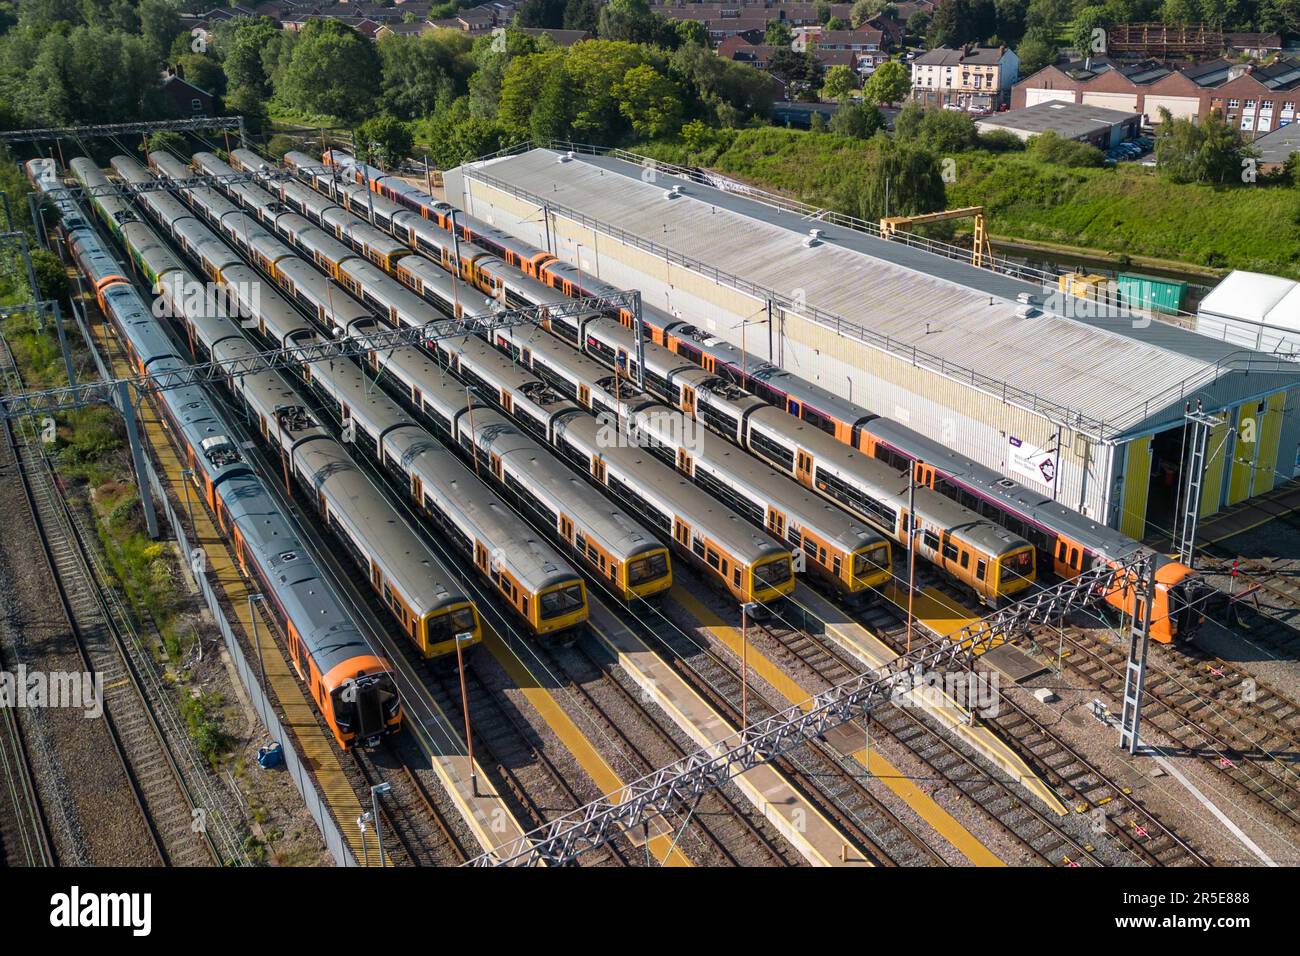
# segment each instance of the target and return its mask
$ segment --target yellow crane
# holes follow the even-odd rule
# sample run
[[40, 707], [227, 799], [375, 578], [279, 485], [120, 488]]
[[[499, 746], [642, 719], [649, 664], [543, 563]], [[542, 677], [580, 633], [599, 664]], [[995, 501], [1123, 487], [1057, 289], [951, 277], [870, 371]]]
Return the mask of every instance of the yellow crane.
[[974, 206], [911, 216], [894, 216], [881, 219], [879, 225], [882, 238], [891, 239], [900, 233], [911, 231], [912, 227], [931, 223], [956, 219], [973, 218], [974, 224], [971, 264], [980, 267], [992, 262], [992, 252], [986, 228], [985, 211], [983, 206]]

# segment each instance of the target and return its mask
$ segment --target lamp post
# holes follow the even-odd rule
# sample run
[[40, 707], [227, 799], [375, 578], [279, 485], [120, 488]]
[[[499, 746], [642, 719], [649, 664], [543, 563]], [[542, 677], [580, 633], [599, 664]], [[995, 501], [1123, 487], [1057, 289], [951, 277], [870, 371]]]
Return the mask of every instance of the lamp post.
[[455, 635], [455, 643], [460, 684], [467, 750], [470, 771], [472, 794], [478, 796], [476, 766], [474, 761], [470, 713], [463, 660], [463, 647], [471, 643], [474, 637], [473, 632], [460, 632]]
[[385, 782], [371, 786], [372, 808], [372, 816], [377, 843], [380, 868], [386, 867], [383, 847], [381, 817], [379, 809], [379, 797], [391, 792], [392, 786], [390, 782]]

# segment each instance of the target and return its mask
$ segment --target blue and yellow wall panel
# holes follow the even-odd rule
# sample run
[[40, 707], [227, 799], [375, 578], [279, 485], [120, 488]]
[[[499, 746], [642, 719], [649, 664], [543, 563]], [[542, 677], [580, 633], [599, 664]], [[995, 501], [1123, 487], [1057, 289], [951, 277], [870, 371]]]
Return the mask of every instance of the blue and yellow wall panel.
[[1127, 443], [1125, 455], [1125, 467], [1121, 498], [1121, 513], [1119, 517], [1119, 530], [1130, 537], [1140, 540], [1144, 534], [1151, 474], [1152, 437], [1148, 435], [1137, 438]]
[[1206, 463], [1202, 486], [1200, 514], [1203, 518], [1220, 510], [1226, 469], [1225, 465], [1232, 452], [1232, 443], [1229, 430], [1229, 420], [1225, 417], [1223, 421], [1211, 431], [1206, 448]]

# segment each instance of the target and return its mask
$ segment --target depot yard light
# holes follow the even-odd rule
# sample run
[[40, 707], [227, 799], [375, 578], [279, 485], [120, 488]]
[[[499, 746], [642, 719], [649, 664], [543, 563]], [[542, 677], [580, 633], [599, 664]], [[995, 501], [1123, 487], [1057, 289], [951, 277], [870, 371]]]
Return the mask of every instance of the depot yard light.
[[454, 639], [457, 657], [457, 665], [459, 674], [466, 742], [471, 781], [472, 795], [478, 796], [476, 765], [474, 761], [471, 722], [463, 658], [463, 648], [473, 643], [474, 637], [473, 632], [466, 631], [457, 633]]

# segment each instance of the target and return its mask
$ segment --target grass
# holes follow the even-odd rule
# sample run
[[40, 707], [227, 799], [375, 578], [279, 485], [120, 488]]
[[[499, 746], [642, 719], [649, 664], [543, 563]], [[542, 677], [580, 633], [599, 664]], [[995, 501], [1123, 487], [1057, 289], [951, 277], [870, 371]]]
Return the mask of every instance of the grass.
[[182, 716], [186, 723], [189, 734], [194, 740], [200, 752], [214, 770], [231, 747], [231, 737], [225, 732], [220, 712], [223, 698], [218, 694], [197, 692], [189, 695], [182, 695], [180, 702]]
[[[1125, 163], [1112, 168], [1071, 169], [1038, 162], [1020, 154], [993, 154], [974, 150], [957, 157], [957, 179], [948, 188], [948, 207], [983, 205], [988, 209], [990, 233], [997, 238], [1055, 243], [1095, 249], [1126, 256], [1145, 256], [1219, 269], [1238, 268], [1300, 278], [1300, 188], [1262, 182], [1221, 188], [1168, 183], [1156, 170]], [[834, 207], [838, 186], [859, 172], [867, 154], [860, 142], [829, 134], [777, 128], [760, 128], [717, 134], [705, 148], [692, 150], [680, 142], [655, 142], [639, 149], [661, 161], [708, 166], [719, 172], [817, 206]]]

